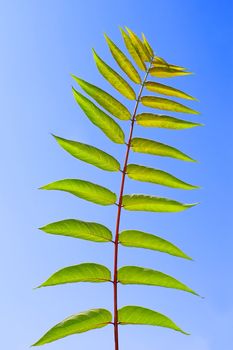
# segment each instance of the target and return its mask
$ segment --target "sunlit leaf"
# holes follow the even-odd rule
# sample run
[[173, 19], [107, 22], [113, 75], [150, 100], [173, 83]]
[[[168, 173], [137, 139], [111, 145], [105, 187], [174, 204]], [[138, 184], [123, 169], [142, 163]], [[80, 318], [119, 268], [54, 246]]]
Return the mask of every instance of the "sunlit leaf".
[[108, 310], [104, 309], [92, 309], [78, 314], [72, 315], [56, 325], [52, 328], [40, 338], [37, 342], [32, 345], [37, 346], [49, 343], [65, 337], [71, 335], [85, 332], [90, 330], [104, 327], [108, 325], [112, 320], [112, 315]]
[[156, 56], [155, 56], [152, 63], [155, 64], [169, 66], [168, 62], [163, 59], [162, 57]]
[[118, 271], [118, 281], [122, 284], [140, 284], [144, 285], [157, 286], [176, 289], [188, 292], [198, 296], [198, 294], [187, 286], [171, 276], [155, 270], [147, 268], [135, 266], [123, 266]]
[[115, 203], [117, 198], [116, 194], [104, 187], [93, 183], [88, 181], [77, 179], [63, 179], [65, 180], [60, 180], [46, 185], [40, 188], [46, 190], [55, 190], [64, 191], [91, 202], [102, 205], [110, 205]]
[[196, 160], [194, 160], [187, 155], [175, 148], [159, 142], [152, 140], [140, 138], [133, 138], [131, 142], [131, 149], [135, 152], [143, 153], [148, 154], [166, 157], [169, 157], [185, 161], [190, 161], [194, 162]]
[[150, 127], [165, 128], [175, 130], [179, 130], [191, 128], [199, 126], [203, 126], [203, 124], [190, 122], [189, 121], [176, 118], [165, 115], [161, 115], [150, 113], [141, 113], [136, 116], [136, 120], [137, 124], [146, 127]]
[[152, 62], [154, 66], [159, 67], [164, 67], [164, 66], [174, 69], [178, 71], [182, 71], [186, 70], [186, 68], [181, 66], [171, 64], [166, 61], [162, 58], [157, 56], [155, 56], [153, 62]]
[[120, 29], [122, 34], [125, 45], [129, 53], [134, 60], [137, 65], [141, 70], [146, 71], [146, 66], [144, 62], [136, 49], [133, 44], [130, 37], [123, 31], [125, 30]]
[[151, 234], [136, 230], [126, 230], [121, 232], [119, 236], [119, 240], [120, 244], [127, 247], [131, 247], [148, 249], [157, 251], [169, 254], [177, 257], [184, 258], [189, 260], [193, 260], [177, 247], [173, 244], [166, 240], [160, 237]]
[[97, 283], [106, 282], [111, 280], [111, 274], [110, 270], [106, 267], [102, 265], [93, 263], [84, 263], [80, 264], [63, 268], [56, 272], [52, 275], [44, 282], [38, 287], [52, 286], [69, 283], [84, 282], [90, 282]]
[[151, 58], [152, 56], [153, 58], [154, 54], [153, 49], [151, 47], [144, 34], [145, 33], [142, 33], [143, 43], [147, 50]]
[[73, 75], [72, 76], [75, 81], [79, 84], [82, 89], [94, 99], [104, 108], [113, 115], [118, 118], [122, 120], [129, 120], [131, 117], [131, 115], [127, 108], [121, 103], [112, 96], [103, 90], [98, 87], [87, 82]]
[[94, 50], [93, 51], [94, 57], [97, 67], [99, 71], [110, 84], [124, 96], [129, 99], [131, 100], [135, 100], [136, 99], [136, 95], [134, 91], [130, 85], [114, 70], [109, 66], [98, 56]]
[[127, 167], [127, 176], [132, 179], [144, 182], [148, 182], [157, 184], [174, 188], [178, 188], [186, 190], [189, 190], [198, 188], [198, 186], [195, 186], [187, 183], [166, 172], [161, 170], [143, 166], [134, 164], [129, 164]]
[[194, 74], [191, 72], [186, 71], [175, 69], [177, 68], [170, 68], [170, 66], [160, 65], [154, 65], [150, 70], [149, 72], [151, 76], [154, 76], [160, 78], [167, 78], [179, 76], [184, 76]]
[[73, 88], [73, 93], [76, 101], [84, 112], [91, 122], [102, 130], [106, 136], [114, 142], [120, 144], [126, 143], [125, 142], [125, 137], [123, 132], [119, 125], [109, 116], [88, 99], [80, 93]]
[[179, 327], [170, 319], [166, 316], [162, 314], [152, 310], [145, 308], [137, 306], [126, 306], [118, 310], [118, 319], [121, 325], [145, 325], [158, 326], [172, 329], [180, 332], [187, 335], [187, 333], [185, 332]]
[[191, 100], [195, 100], [197, 99], [185, 93], [180, 90], [174, 88], [160, 83], [149, 81], [144, 83], [144, 85], [147, 90], [161, 94], [169, 96], [172, 96], [186, 99]]
[[137, 50], [143, 61], [150, 61], [150, 56], [147, 50], [144, 46], [140, 39], [138, 37], [133, 31], [126, 27], [126, 28], [128, 32], [130, 37], [133, 44]]
[[113, 157], [107, 153], [93, 146], [78, 142], [66, 139], [53, 135], [61, 147], [67, 151], [69, 153], [76, 158], [91, 164], [95, 166], [104, 170], [111, 171], [119, 171], [120, 169], [120, 163]]
[[174, 112], [188, 113], [191, 114], [198, 114], [200, 113], [190, 108], [179, 103], [169, 99], [151, 96], [143, 96], [141, 99], [141, 103], [145, 106], [161, 110], [166, 110]]
[[60, 221], [51, 223], [39, 228], [43, 231], [49, 234], [65, 236], [87, 240], [97, 242], [108, 242], [112, 241], [112, 234], [110, 230], [105, 226], [101, 224], [93, 222], [88, 222], [75, 219], [68, 219]]
[[113, 56], [117, 63], [120, 67], [132, 81], [138, 84], [142, 83], [141, 82], [141, 79], [138, 73], [130, 61], [125, 55], [115, 44], [105, 33], [105, 38], [108, 44], [110, 50]]
[[133, 211], [140, 211], [163, 212], [180, 212], [185, 210], [194, 206], [199, 203], [189, 204], [184, 204], [177, 201], [171, 199], [153, 196], [140, 194], [133, 194], [131, 195], [124, 195], [123, 198], [122, 204], [124, 209], [126, 210]]

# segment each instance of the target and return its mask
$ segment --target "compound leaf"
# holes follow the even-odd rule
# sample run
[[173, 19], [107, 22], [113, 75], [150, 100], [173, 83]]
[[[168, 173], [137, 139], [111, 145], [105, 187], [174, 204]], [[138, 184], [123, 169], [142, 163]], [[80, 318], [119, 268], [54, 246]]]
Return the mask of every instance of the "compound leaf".
[[94, 50], [93, 51], [94, 57], [97, 67], [99, 71], [110, 84], [124, 96], [129, 99], [131, 100], [135, 100], [136, 99], [136, 95], [134, 91], [130, 85], [114, 70], [109, 66], [98, 56]]
[[132, 81], [138, 84], [142, 83], [141, 82], [141, 79], [138, 73], [132, 64], [122, 51], [118, 48], [112, 40], [105, 34], [105, 38], [109, 47], [110, 50], [115, 60], [120, 67]]
[[110, 270], [106, 267], [102, 265], [93, 263], [84, 263], [80, 264], [63, 268], [56, 272], [52, 275], [44, 282], [38, 287], [42, 287], [51, 286], [69, 283], [84, 282], [88, 282], [99, 283], [104, 282], [111, 281], [111, 274]]
[[55, 190], [64, 191], [91, 202], [102, 205], [110, 205], [115, 203], [117, 198], [116, 194], [104, 187], [93, 183], [88, 181], [77, 179], [64, 179], [46, 185], [40, 188], [46, 190]]
[[129, 53], [134, 60], [137, 65], [141, 70], [146, 71], [146, 66], [144, 62], [136, 49], [133, 44], [130, 37], [123, 31], [125, 30], [120, 29], [121, 31], [122, 36], [126, 47]]
[[71, 316], [56, 325], [52, 328], [40, 338], [37, 342], [32, 345], [37, 346], [47, 344], [70, 335], [81, 333], [94, 329], [101, 328], [107, 326], [112, 320], [112, 315], [108, 310], [99, 308], [101, 309], [93, 309], [77, 314]]
[[166, 172], [161, 170], [143, 166], [134, 164], [129, 164], [127, 167], [127, 176], [132, 179], [140, 181], [153, 183], [165, 186], [174, 188], [178, 188], [186, 190], [189, 190], [198, 188], [198, 186], [195, 186], [187, 183]]
[[177, 247], [173, 244], [166, 240], [162, 238], [149, 233], [141, 232], [143, 231], [133, 230], [126, 230], [121, 232], [119, 236], [119, 240], [120, 244], [127, 247], [131, 247], [148, 249], [157, 251], [169, 254], [177, 257], [184, 258], [189, 260], [193, 260]]
[[124, 209], [126, 210], [133, 211], [141, 211], [162, 212], [180, 212], [192, 207], [196, 205], [198, 203], [190, 204], [184, 204], [177, 201], [166, 198], [140, 194], [134, 194], [130, 195], [124, 195], [123, 198], [122, 204]]
[[161, 94], [175, 97], [182, 98], [190, 100], [197, 100], [197, 99], [187, 94], [182, 91], [166, 85], [159, 83], [150, 81], [146, 81], [144, 85], [147, 90]]
[[118, 281], [122, 284], [140, 284], [144, 285], [157, 286], [176, 289], [188, 292], [198, 296], [198, 294], [187, 286], [171, 276], [155, 270], [147, 268], [135, 266], [123, 266], [118, 271]]
[[141, 98], [141, 103], [145, 106], [161, 110], [166, 110], [174, 112], [188, 113], [191, 114], [198, 114], [200, 113], [194, 110], [175, 101], [170, 100], [168, 99], [151, 96], [144, 96], [142, 97]]
[[146, 127], [150, 127], [165, 128], [175, 130], [179, 130], [191, 128], [199, 126], [203, 126], [203, 124], [191, 122], [184, 120], [172, 117], [165, 115], [161, 115], [150, 113], [141, 113], [136, 116], [136, 123], [139, 125]]
[[172, 329], [180, 332], [187, 335], [187, 333], [185, 332], [179, 327], [170, 319], [166, 316], [162, 314], [152, 310], [145, 308], [137, 306], [126, 306], [118, 310], [118, 319], [121, 325], [145, 325], [158, 326]]
[[82, 239], [97, 242], [108, 242], [112, 241], [112, 234], [110, 230], [105, 226], [101, 224], [93, 222], [88, 222], [75, 219], [68, 219], [60, 221], [51, 223], [44, 226], [39, 229], [49, 234], [52, 234], [65, 236]]
[[131, 142], [131, 149], [135, 152], [156, 155], [165, 157], [169, 157], [185, 161], [190, 161], [194, 162], [196, 160], [194, 160], [190, 157], [179, 150], [175, 148], [159, 142], [152, 140], [140, 138], [133, 138]]
[[114, 157], [103, 151], [93, 146], [78, 142], [71, 140], [69, 140], [53, 135], [60, 146], [70, 154], [76, 158], [91, 164], [101, 169], [109, 171], [120, 171], [120, 164]]
[[132, 117], [129, 111], [125, 106], [112, 96], [103, 90], [96, 86], [87, 82], [87, 81], [81, 79], [73, 75], [72, 76], [74, 79], [84, 91], [94, 99], [104, 108], [114, 116], [121, 120], [128, 120]]
[[102, 130], [106, 136], [114, 142], [120, 144], [121, 144], [125, 143], [125, 138], [124, 133], [120, 127], [113, 119], [100, 109], [97, 106], [84, 96], [73, 88], [73, 93], [76, 101], [84, 112], [91, 122]]

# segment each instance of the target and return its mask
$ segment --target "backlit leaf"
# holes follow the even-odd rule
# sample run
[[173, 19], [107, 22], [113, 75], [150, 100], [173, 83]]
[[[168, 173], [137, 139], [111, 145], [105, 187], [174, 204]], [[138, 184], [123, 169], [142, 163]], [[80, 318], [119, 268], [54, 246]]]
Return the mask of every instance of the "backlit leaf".
[[69, 153], [76, 158], [91, 164], [95, 166], [104, 170], [111, 171], [119, 171], [120, 169], [120, 164], [115, 158], [103, 151], [93, 146], [78, 142], [66, 139], [53, 135], [61, 147], [67, 151]]
[[124, 195], [123, 198], [122, 204], [124, 209], [126, 210], [135, 211], [141, 211], [162, 212], [180, 212], [192, 207], [196, 205], [198, 203], [190, 204], [184, 204], [177, 201], [166, 198], [140, 194], [134, 194], [130, 195]]
[[188, 113], [191, 114], [198, 114], [200, 113], [192, 109], [177, 102], [173, 101], [169, 99], [156, 97], [152, 96], [143, 96], [141, 99], [141, 103], [145, 106], [161, 110], [166, 110], [174, 112]]
[[172, 329], [180, 332], [187, 335], [187, 333], [185, 332], [179, 327], [170, 319], [166, 316], [162, 314], [152, 310], [145, 308], [137, 306], [126, 306], [118, 310], [118, 319], [121, 325], [145, 325], [158, 326]]
[[115, 60], [120, 67], [132, 81], [138, 84], [142, 83], [141, 82], [141, 79], [138, 73], [132, 64], [122, 51], [118, 48], [112, 40], [106, 35], [105, 34], [105, 38], [108, 44], [110, 50]]
[[88, 181], [77, 179], [63, 179], [65, 180], [60, 180], [46, 185], [40, 188], [46, 190], [55, 190], [64, 191], [91, 202], [102, 205], [110, 205], [115, 203], [117, 198], [116, 194], [106, 188]]
[[122, 34], [125, 45], [129, 53], [134, 60], [137, 65], [141, 70], [146, 71], [146, 66], [144, 62], [136, 49], [133, 44], [130, 37], [121, 29], [121, 34]]
[[153, 49], [151, 47], [144, 34], [145, 33], [142, 33], [143, 43], [149, 53], [150, 57], [153, 57], [154, 55]]
[[184, 258], [189, 260], [193, 260], [177, 247], [173, 244], [166, 240], [160, 237], [151, 234], [136, 230], [126, 230], [121, 232], [119, 236], [119, 240], [120, 244], [127, 247], [131, 247], [148, 249], [157, 251], [169, 254], [177, 257]]
[[78, 92], [73, 88], [73, 93], [76, 101], [84, 112], [91, 122], [102, 130], [109, 139], [116, 143], [121, 144], [125, 143], [125, 137], [123, 132], [119, 125], [109, 116], [88, 99], [80, 93]]
[[198, 296], [198, 294], [184, 284], [179, 281], [171, 276], [155, 270], [147, 268], [135, 266], [123, 266], [118, 271], [118, 281], [122, 284], [140, 284], [144, 285], [157, 286], [176, 289], [188, 292]]
[[131, 100], [135, 100], [136, 98], [135, 92], [129, 84], [114, 70], [109, 66], [98, 56], [94, 50], [93, 51], [94, 57], [97, 67], [99, 71], [110, 84], [124, 96], [127, 98]]
[[136, 116], [136, 123], [139, 125], [146, 127], [150, 127], [165, 128], [175, 130], [179, 130], [191, 128], [199, 126], [203, 126], [203, 124], [190, 122], [188, 121], [172, 117], [165, 115], [161, 115], [150, 113], [141, 113]]
[[173, 96], [175, 97], [182, 98], [190, 100], [195, 100], [197, 99], [185, 93], [180, 90], [174, 88], [160, 83], [150, 81], [146, 81], [144, 85], [147, 90], [161, 94], [169, 96]]
[[155, 65], [150, 69], [150, 71], [149, 72], [151, 76], [154, 76], [160, 78], [167, 78], [179, 76], [184, 76], [194, 74], [191, 72], [185, 71], [176, 69], [175, 67], [171, 68], [169, 67], [171, 66]]
[[187, 183], [162, 170], [152, 168], [134, 164], [129, 164], [127, 167], [127, 176], [132, 179], [144, 182], [148, 182], [157, 184], [174, 188], [178, 188], [186, 190], [189, 190], [198, 188], [198, 186], [195, 186]]
[[90, 282], [97, 283], [106, 282], [111, 280], [111, 274], [110, 270], [106, 267], [102, 265], [93, 263], [84, 263], [80, 264], [63, 268], [56, 272], [52, 275], [44, 282], [38, 287], [42, 287], [51, 286], [69, 283], [84, 282]]
[[156, 56], [155, 56], [152, 63], [154, 64], [152, 65], [159, 64], [157, 65], [162, 65], [169, 66], [168, 62], [163, 59], [162, 57]]
[[43, 231], [49, 234], [60, 235], [65, 236], [82, 239], [97, 242], [108, 242], [112, 241], [112, 234], [110, 230], [105, 226], [101, 224], [93, 222], [88, 222], [75, 219], [68, 219], [60, 221], [51, 223], [40, 228]]
[[104, 309], [94, 309], [85, 311], [78, 314], [72, 315], [56, 325], [43, 335], [37, 342], [32, 345], [37, 346], [47, 344], [70, 335], [81, 333], [94, 329], [101, 328], [107, 326], [112, 320], [112, 315], [108, 310]]
[[153, 61], [153, 65], [157, 67], [164, 67], [164, 66], [174, 69], [178, 71], [183, 71], [187, 69], [181, 66], [174, 65], [169, 63], [162, 58], [157, 56], [156, 55]]
[[128, 32], [132, 42], [134, 46], [137, 50], [143, 61], [150, 61], [150, 56], [147, 50], [144, 46], [140, 39], [138, 37], [133, 31], [126, 27], [126, 28]]
[[169, 157], [182, 160], [185, 161], [195, 161], [187, 155], [175, 148], [159, 142], [147, 139], [139, 138], [133, 138], [131, 142], [131, 149], [135, 152], [143, 153], [148, 154], [166, 157]]
[[131, 117], [131, 115], [127, 108], [112, 96], [103, 90], [98, 87], [87, 82], [73, 75], [72, 76], [75, 81], [79, 84], [82, 89], [94, 99], [104, 108], [113, 115], [121, 120], [129, 120]]

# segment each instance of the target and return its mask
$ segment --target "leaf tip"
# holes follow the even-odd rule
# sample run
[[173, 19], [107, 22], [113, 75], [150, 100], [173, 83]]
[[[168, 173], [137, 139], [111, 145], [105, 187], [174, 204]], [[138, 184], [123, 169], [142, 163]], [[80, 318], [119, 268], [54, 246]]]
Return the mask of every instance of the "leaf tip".
[[185, 204], [186, 208], [189, 208], [194, 207], [200, 204], [200, 202], [195, 202], [197, 203]]

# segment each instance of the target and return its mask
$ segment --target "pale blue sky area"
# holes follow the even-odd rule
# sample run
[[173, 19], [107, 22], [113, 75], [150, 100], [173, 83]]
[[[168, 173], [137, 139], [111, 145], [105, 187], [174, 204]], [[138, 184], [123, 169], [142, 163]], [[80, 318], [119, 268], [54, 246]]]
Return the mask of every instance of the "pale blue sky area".
[[[118, 27], [126, 25], [139, 34], [143, 31], [158, 54], [172, 63], [185, 66], [196, 73], [192, 76], [165, 81], [197, 97], [201, 102], [186, 102], [189, 106], [201, 110], [201, 115], [189, 119], [205, 123], [205, 128], [176, 131], [136, 128], [135, 135], [155, 139], [181, 149], [200, 162], [189, 163], [146, 155], [131, 155], [131, 161], [163, 169], [189, 182], [200, 185], [203, 189], [196, 191], [183, 191], [127, 180], [125, 193], [146, 193], [172, 198], [189, 203], [200, 201], [200, 205], [182, 213], [166, 214], [123, 212], [121, 228], [137, 229], [156, 234], [172, 241], [195, 259], [194, 263], [156, 252], [137, 249], [120, 248], [120, 265], [137, 265], [158, 269], [179, 279], [200, 293], [205, 299], [198, 298], [183, 292], [153, 287], [123, 286], [119, 288], [119, 306], [130, 304], [144, 306], [166, 314], [192, 336], [187, 336], [165, 329], [149, 327], [121, 327], [120, 332], [120, 349], [197, 350], [215, 350], [230, 349], [233, 343], [232, 326], [233, 313], [232, 252], [232, 136], [233, 121], [232, 112], [232, 1], [207, 1], [163, 0], [142, 2], [134, 0], [104, 1], [25, 1], [0, 1], [0, 39], [1, 47], [0, 62], [1, 164], [1, 293], [1, 348], [7, 350], [25, 350], [49, 328], [69, 315], [91, 308], [102, 307], [112, 310], [112, 286], [107, 284], [76, 284], [32, 290], [58, 268], [88, 261], [104, 264], [112, 268], [113, 253], [112, 246], [45, 234], [36, 228], [51, 222], [68, 218], [100, 222], [114, 230], [116, 207], [101, 207], [61, 192], [37, 191], [38, 186], [64, 178], [81, 178], [107, 186], [115, 191], [119, 190], [120, 175], [103, 171], [74, 159], [58, 147], [50, 133], [92, 144], [109, 152], [122, 162], [124, 147], [112, 143], [90, 123], [75, 103], [71, 91], [71, 72], [107, 90], [133, 110], [133, 102], [125, 101], [99, 74], [94, 64], [91, 51], [92, 46], [113, 68], [118, 69], [108, 51], [103, 35], [105, 31], [120, 47], [124, 48]], [[83, 349], [113, 350], [113, 329], [109, 327], [78, 335], [44, 346], [48, 350], [71, 350]], [[130, 125], [126, 123], [120, 123], [126, 131]]]

